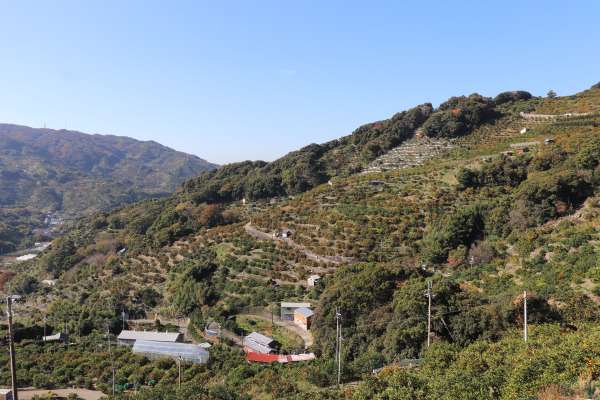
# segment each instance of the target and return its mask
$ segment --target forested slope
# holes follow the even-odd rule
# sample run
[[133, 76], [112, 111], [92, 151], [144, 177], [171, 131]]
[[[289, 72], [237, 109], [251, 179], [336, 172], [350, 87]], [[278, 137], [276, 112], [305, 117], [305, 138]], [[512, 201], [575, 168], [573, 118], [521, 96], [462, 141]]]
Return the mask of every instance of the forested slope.
[[201, 171], [217, 167], [197, 157], [178, 152], [154, 142], [142, 142], [130, 138], [107, 135], [92, 135], [66, 130], [36, 129], [18, 125], [0, 124], [0, 206], [30, 206], [45, 211], [55, 211], [90, 212], [109, 209], [116, 206], [137, 201], [145, 197], [170, 195], [178, 186], [180, 182], [196, 175]]
[[[597, 350], [600, 284], [600, 169], [600, 114], [584, 109], [595, 99], [600, 100], [600, 90], [595, 87], [575, 96], [541, 99], [511, 91], [489, 100], [476, 95], [451, 99], [438, 109], [417, 107], [396, 120], [399, 133], [419, 128], [431, 135], [449, 135], [458, 138], [458, 146], [416, 168], [372, 174], [353, 174], [348, 170], [325, 168], [338, 146], [312, 145], [273, 163], [249, 162], [229, 165], [183, 183], [183, 189], [169, 198], [149, 199], [79, 220], [40, 257], [16, 268], [12, 287], [33, 305], [32, 320], [68, 321], [69, 329], [90, 338], [105, 330], [107, 319], [112, 333], [119, 333], [123, 310], [133, 318], [146, 316], [150, 310], [165, 316], [176, 314], [190, 317], [190, 330], [199, 335], [208, 321], [216, 321], [232, 333], [247, 333], [234, 317], [249, 306], [276, 311], [280, 301], [308, 301], [314, 307], [314, 363], [260, 367], [247, 364], [236, 349], [216, 347], [212, 366], [186, 368], [186, 379], [198, 393], [210, 390], [214, 399], [242, 395], [259, 398], [387, 399], [392, 398], [522, 398], [563, 386], [573, 396], [579, 384], [592, 387], [599, 374], [600, 354]], [[162, 390], [175, 386], [175, 364], [132, 359], [128, 364], [126, 351], [120, 349], [118, 367], [121, 382], [158, 380]], [[305, 162], [319, 167], [304, 176], [307, 191], [298, 190], [293, 198], [266, 201], [267, 195], [287, 193], [284, 176]], [[335, 342], [338, 310], [342, 320], [342, 381], [365, 379], [355, 389], [323, 390], [336, 381]], [[345, 140], [376, 144], [390, 120], [362, 127]], [[529, 121], [518, 110], [533, 111], [540, 105], [561, 111], [552, 118], [542, 117], [523, 132], [505, 127]], [[370, 370], [394, 361], [424, 357], [420, 370], [396, 370], [374, 377]], [[110, 366], [86, 369], [84, 378], [106, 390]], [[432, 328], [427, 331], [428, 281], [432, 287]], [[526, 290], [530, 340], [522, 342]], [[53, 288], [41, 288], [41, 278], [61, 277], [65, 280]], [[316, 273], [323, 277], [315, 288], [306, 287], [306, 277]], [[282, 352], [293, 353], [303, 349], [291, 344], [282, 347]], [[49, 375], [47, 386], [63, 384], [58, 376]], [[290, 239], [271, 235], [290, 230]], [[531, 143], [528, 151], [518, 152], [521, 143]], [[408, 123], [415, 112], [420, 123]], [[261, 240], [248, 232], [264, 232]]]

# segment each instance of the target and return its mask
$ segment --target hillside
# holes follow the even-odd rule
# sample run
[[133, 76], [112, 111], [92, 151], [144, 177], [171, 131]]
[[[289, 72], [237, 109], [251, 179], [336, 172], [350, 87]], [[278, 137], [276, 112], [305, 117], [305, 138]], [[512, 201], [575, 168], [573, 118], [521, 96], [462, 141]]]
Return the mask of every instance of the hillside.
[[[197, 157], [173, 150], [154, 142], [143, 142], [129, 138], [106, 135], [89, 135], [79, 132], [62, 130], [38, 129], [23, 126], [0, 124], [0, 206], [6, 213], [23, 214], [21, 210], [28, 209], [27, 214], [39, 214], [37, 221], [31, 228], [43, 226], [44, 213], [52, 212], [61, 215], [81, 216], [135, 202], [148, 197], [161, 197], [171, 195], [184, 180], [195, 177], [199, 172], [218, 167]], [[0, 234], [0, 241], [18, 248], [22, 241], [13, 235]], [[0, 254], [7, 246], [0, 245]], [[8, 225], [3, 229], [11, 229]]]
[[131, 138], [106, 135], [89, 135], [79, 132], [61, 130], [37, 129], [16, 125], [0, 124], [0, 162], [1, 170], [0, 181], [1, 195], [0, 204], [12, 206], [30, 206], [49, 211], [63, 211], [86, 212], [112, 208], [125, 202], [132, 202], [148, 196], [168, 196], [179, 187], [180, 182], [195, 176], [201, 171], [217, 167], [195, 156], [173, 150], [154, 142], [142, 142]]
[[[89, 216], [74, 223], [39, 258], [14, 266], [13, 290], [25, 296], [31, 311], [22, 321], [41, 321], [45, 315], [55, 331], [65, 322], [71, 332], [80, 331], [83, 339], [70, 353], [57, 346], [65, 358], [87, 360], [78, 375], [72, 371], [64, 377], [35, 371], [26, 376], [28, 385], [43, 381], [49, 387], [71, 384], [81, 375], [80, 383], [108, 390], [109, 355], [103, 352], [103, 366], [94, 369], [86, 343], [109, 328], [114, 333], [121, 331], [123, 311], [133, 320], [157, 313], [162, 318], [189, 317], [188, 331], [199, 341], [206, 340], [202, 333], [208, 323], [215, 320], [231, 335], [242, 336], [250, 331], [237, 316], [259, 311], [260, 315], [278, 314], [279, 302], [309, 302], [315, 311], [312, 330], [316, 360], [304, 364], [259, 366], [248, 364], [233, 343], [214, 346], [213, 363], [207, 367], [186, 366], [187, 390], [210, 391], [213, 398], [292, 398], [343, 399], [436, 398], [510, 399], [545, 393], [555, 389], [574, 396], [578, 390], [593, 389], [600, 374], [600, 352], [597, 347], [600, 286], [600, 114], [588, 107], [600, 98], [597, 85], [577, 95], [547, 99], [534, 98], [526, 92], [506, 92], [491, 100], [477, 95], [453, 97], [436, 109], [421, 106], [387, 120], [358, 128], [352, 135], [324, 145], [311, 145], [272, 163], [250, 162], [228, 165], [182, 183], [182, 189], [169, 197], [146, 200]], [[158, 380], [163, 391], [175, 386], [175, 364], [130, 358], [126, 349], [116, 353], [120, 382]], [[326, 390], [337, 382], [336, 325], [342, 323], [342, 381], [362, 381], [344, 390]], [[418, 370], [393, 369], [374, 377], [371, 369], [401, 360], [424, 358]], [[28, 366], [52, 358], [29, 346]], [[530, 339], [522, 343], [525, 291]], [[420, 154], [418, 162], [398, 160], [416, 146]], [[41, 279], [61, 277], [63, 281], [53, 287], [41, 287]], [[303, 349], [290, 341], [280, 348], [287, 355]], [[330, 161], [334, 154], [346, 154], [352, 165]], [[431, 285], [431, 330], [427, 326], [429, 281]], [[310, 288], [307, 277], [317, 273], [323, 278]], [[386, 127], [400, 127], [390, 135]]]

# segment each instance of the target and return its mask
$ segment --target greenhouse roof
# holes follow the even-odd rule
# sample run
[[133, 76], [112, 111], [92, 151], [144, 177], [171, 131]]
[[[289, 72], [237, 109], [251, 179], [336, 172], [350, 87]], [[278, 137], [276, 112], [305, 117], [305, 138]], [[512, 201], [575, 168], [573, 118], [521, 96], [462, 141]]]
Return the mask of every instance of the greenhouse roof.
[[135, 353], [154, 354], [176, 357], [180, 356], [185, 360], [204, 360], [208, 361], [209, 353], [207, 350], [197, 345], [192, 344], [160, 342], [138, 340], [134, 343], [132, 351]]

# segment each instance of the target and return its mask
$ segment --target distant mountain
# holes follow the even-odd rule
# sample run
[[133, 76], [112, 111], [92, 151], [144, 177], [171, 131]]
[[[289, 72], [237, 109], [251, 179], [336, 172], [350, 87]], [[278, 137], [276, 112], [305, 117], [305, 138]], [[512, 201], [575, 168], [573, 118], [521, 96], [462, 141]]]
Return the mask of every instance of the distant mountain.
[[8, 124], [0, 124], [0, 206], [34, 207], [45, 212], [54, 211], [72, 212], [78, 214], [110, 209], [117, 206], [138, 201], [144, 198], [166, 196], [172, 194], [184, 180], [194, 177], [202, 171], [219, 167], [196, 156], [176, 151], [152, 141], [139, 141], [131, 138], [108, 135], [91, 135], [75, 131], [44, 129]]

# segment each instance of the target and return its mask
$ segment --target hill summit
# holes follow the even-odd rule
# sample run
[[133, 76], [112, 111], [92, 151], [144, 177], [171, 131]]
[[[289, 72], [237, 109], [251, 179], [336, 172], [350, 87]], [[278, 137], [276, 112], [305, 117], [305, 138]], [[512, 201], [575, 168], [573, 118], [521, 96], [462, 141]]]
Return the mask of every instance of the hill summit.
[[104, 210], [150, 197], [160, 197], [172, 194], [179, 186], [180, 182], [193, 177], [202, 171], [219, 167], [196, 156], [176, 151], [152, 141], [140, 141], [130, 138], [111, 135], [91, 135], [75, 131], [63, 130], [41, 129], [9, 124], [0, 124], [0, 206], [34, 207], [45, 212], [66, 211], [78, 214], [88, 214], [95, 211]]

